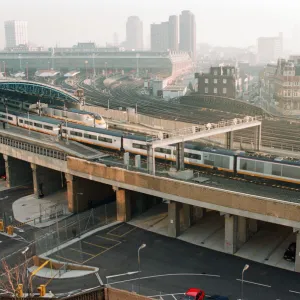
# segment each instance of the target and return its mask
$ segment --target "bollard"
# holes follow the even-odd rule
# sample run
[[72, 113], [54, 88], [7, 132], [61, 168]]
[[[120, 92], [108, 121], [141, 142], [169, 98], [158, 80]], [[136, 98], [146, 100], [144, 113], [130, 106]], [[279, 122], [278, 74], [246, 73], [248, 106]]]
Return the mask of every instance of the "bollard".
[[11, 226], [8, 226], [6, 227], [7, 231], [8, 236], [9, 235], [13, 235], [14, 227], [10, 225]]

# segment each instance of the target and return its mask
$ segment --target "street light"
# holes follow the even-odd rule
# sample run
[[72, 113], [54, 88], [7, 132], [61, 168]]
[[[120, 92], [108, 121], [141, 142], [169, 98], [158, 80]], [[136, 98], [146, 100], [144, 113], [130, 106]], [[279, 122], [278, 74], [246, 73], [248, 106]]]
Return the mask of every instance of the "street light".
[[[140, 250], [144, 249], [146, 246], [146, 244], [142, 244], [138, 249], [138, 263], [139, 275], [141, 271], [140, 262]], [[139, 277], [139, 294], [140, 292], [140, 284], [141, 274]]]
[[241, 300], [243, 300], [243, 282], [244, 278], [243, 280], [244, 276], [244, 272], [250, 267], [248, 266], [250, 265], [246, 264], [243, 269], [242, 274], [241, 290]]
[[29, 289], [28, 274], [28, 269], [27, 258], [26, 254], [29, 249], [29, 247], [27, 247], [21, 252], [25, 257], [25, 262], [26, 278], [26, 282], [25, 286], [27, 287], [27, 293], [29, 296], [29, 291], [30, 293]]

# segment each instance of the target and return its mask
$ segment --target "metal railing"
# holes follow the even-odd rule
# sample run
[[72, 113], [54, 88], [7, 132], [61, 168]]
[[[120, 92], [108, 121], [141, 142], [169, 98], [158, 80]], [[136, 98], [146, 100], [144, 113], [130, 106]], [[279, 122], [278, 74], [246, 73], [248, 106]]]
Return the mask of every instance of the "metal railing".
[[52, 149], [50, 149], [43, 147], [35, 145], [25, 142], [23, 142], [9, 138], [5, 137], [0, 137], [0, 144], [6, 145], [15, 148], [33, 153], [44, 156], [66, 161], [67, 159], [67, 154], [63, 152]]

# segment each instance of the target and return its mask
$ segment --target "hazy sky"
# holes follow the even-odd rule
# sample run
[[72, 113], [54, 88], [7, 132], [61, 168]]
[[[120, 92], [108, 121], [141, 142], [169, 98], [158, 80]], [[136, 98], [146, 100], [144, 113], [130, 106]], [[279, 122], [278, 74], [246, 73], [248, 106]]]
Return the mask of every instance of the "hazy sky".
[[127, 17], [131, 15], [138, 15], [144, 23], [144, 43], [149, 44], [150, 32], [150, 23], [167, 20], [168, 16], [172, 14], [180, 14], [180, 10], [190, 10], [196, 15], [197, 27], [197, 42], [205, 42], [216, 45], [223, 45], [242, 46], [255, 45], [257, 36], [273, 36], [282, 31], [285, 37], [294, 34], [300, 41], [300, 30], [295, 30], [294, 26], [300, 28], [300, 0], [150, 0], [24, 0], [1, 0], [0, 21], [0, 48], [4, 48], [4, 28], [3, 21], [12, 19], [28, 21], [29, 41], [46, 46], [53, 46], [57, 43], [61, 46], [70, 46], [75, 44], [79, 41], [94, 41], [100, 45], [113, 41], [113, 33], [118, 32], [119, 41], [123, 41], [125, 37], [125, 25]]

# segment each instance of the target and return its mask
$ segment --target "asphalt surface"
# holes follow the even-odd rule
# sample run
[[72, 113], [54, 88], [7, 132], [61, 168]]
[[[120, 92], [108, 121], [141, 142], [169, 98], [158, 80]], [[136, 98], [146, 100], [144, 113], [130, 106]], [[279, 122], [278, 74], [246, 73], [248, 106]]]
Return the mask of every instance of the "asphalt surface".
[[[144, 243], [148, 246], [140, 251], [141, 265], [140, 281], [137, 274], [110, 278], [109, 284], [114, 287], [138, 292], [150, 296], [162, 295], [163, 300], [178, 299], [189, 287], [197, 287], [205, 290], [208, 295], [217, 294], [228, 296], [232, 299], [239, 299], [241, 295], [241, 272], [246, 263], [251, 267], [244, 273], [244, 299], [299, 299], [300, 287], [299, 274], [249, 261], [244, 259], [190, 244], [143, 230], [127, 224], [122, 224], [99, 232], [85, 239], [70, 246], [64, 250], [65, 262], [71, 261], [97, 267], [100, 269], [99, 273], [104, 283], [106, 282], [106, 276], [120, 274], [138, 270], [137, 253], [138, 247]], [[80, 278], [65, 280], [57, 286], [55, 281], [48, 287], [53, 291], [61, 287], [61, 292], [74, 286], [86, 288], [98, 285], [97, 279], [92, 275]], [[51, 256], [57, 259], [57, 255], [62, 255], [62, 253], [55, 253]]]

